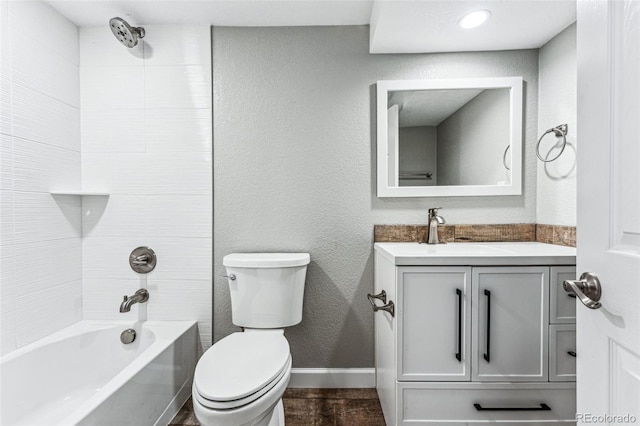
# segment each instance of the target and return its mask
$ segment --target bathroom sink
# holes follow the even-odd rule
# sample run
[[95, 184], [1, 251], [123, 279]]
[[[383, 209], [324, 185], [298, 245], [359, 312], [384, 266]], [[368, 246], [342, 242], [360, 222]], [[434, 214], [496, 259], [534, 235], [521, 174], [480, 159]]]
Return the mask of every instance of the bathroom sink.
[[565, 264], [570, 265], [575, 264], [575, 248], [532, 242], [492, 242], [490, 243], [451, 243], [434, 245], [413, 243], [375, 243], [374, 248], [381, 255], [393, 261], [395, 265], [534, 265], [551, 264], [560, 265]]

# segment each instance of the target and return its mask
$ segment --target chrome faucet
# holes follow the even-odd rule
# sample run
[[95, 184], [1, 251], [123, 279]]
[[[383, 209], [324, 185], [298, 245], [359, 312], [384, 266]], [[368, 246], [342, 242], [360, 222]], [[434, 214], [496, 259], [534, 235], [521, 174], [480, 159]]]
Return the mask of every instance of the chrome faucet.
[[428, 210], [429, 214], [427, 244], [439, 244], [438, 233], [438, 225], [446, 223], [443, 217], [442, 217], [437, 214], [439, 209], [442, 207], [437, 208], [432, 208]]
[[147, 302], [149, 298], [149, 292], [145, 289], [140, 289], [132, 296], [124, 296], [124, 299], [120, 306], [120, 312], [122, 313], [126, 312], [130, 312], [131, 306], [136, 303], [142, 303]]

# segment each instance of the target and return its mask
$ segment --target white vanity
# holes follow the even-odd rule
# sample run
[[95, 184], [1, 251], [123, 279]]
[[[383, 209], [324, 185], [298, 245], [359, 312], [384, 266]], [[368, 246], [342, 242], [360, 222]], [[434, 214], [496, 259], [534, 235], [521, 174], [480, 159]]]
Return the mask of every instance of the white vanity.
[[[447, 424], [452, 425], [501, 422], [524, 422], [528, 424], [575, 423], [575, 300], [562, 290], [563, 279], [575, 279], [575, 248], [530, 242], [516, 243], [456, 243], [433, 245], [410, 243], [375, 243], [375, 296], [370, 300], [378, 306], [387, 306], [387, 311], [378, 310], [375, 315], [376, 385], [387, 425]], [[395, 316], [390, 314], [392, 303]]]

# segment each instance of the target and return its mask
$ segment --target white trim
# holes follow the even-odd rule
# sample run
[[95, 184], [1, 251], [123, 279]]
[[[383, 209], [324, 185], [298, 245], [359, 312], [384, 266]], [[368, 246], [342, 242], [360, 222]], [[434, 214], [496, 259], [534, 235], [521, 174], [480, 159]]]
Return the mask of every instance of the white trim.
[[[487, 78], [445, 79], [413, 80], [377, 80], [377, 174], [377, 197], [435, 197], [501, 195], [522, 195], [522, 159], [523, 131], [522, 123], [523, 103], [523, 77], [494, 77]], [[388, 129], [388, 92], [394, 91], [458, 89], [468, 89], [470, 88], [508, 88], [510, 92], [510, 141], [512, 159], [511, 172], [511, 182], [504, 185], [469, 185], [435, 186], [391, 186], [389, 182], [396, 182], [389, 178], [389, 171], [393, 169], [389, 164]]]
[[292, 368], [291, 375], [288, 387], [293, 388], [375, 388], [375, 368], [369, 368], [328, 369], [325, 368]]

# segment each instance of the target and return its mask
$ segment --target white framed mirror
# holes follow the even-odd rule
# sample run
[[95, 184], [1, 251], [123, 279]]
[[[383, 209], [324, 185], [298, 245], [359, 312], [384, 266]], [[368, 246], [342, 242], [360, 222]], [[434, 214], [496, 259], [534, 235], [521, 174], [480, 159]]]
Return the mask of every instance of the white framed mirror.
[[522, 175], [522, 76], [491, 78], [439, 79], [423, 80], [385, 80], [377, 82], [377, 197], [419, 197], [520, 195]]

